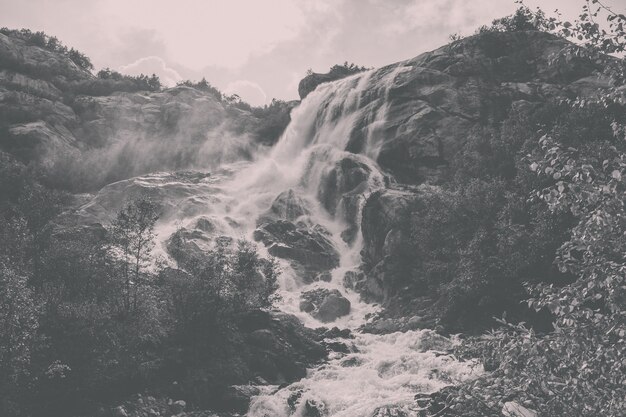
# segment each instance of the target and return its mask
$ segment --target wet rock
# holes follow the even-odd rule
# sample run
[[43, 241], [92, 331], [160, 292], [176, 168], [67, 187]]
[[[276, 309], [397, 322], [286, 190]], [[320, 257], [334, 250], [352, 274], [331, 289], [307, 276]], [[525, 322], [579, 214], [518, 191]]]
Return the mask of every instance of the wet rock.
[[537, 417], [538, 413], [535, 411], [527, 408], [521, 405], [516, 402], [505, 402], [502, 410], [502, 414], [506, 417]]
[[360, 228], [359, 220], [361, 207], [367, 194], [372, 190], [383, 186], [383, 176], [378, 172], [372, 172], [372, 168], [362, 160], [361, 155], [350, 155], [339, 160], [335, 165], [322, 179], [318, 193], [318, 197], [322, 204], [329, 213], [346, 221], [348, 226], [342, 233], [342, 237], [345, 242], [352, 244], [358, 235]]
[[449, 349], [452, 347], [452, 343], [450, 339], [446, 337], [439, 334], [432, 330], [425, 330], [421, 332], [420, 337], [416, 343], [415, 348], [421, 350], [419, 351], [425, 352], [430, 350], [435, 351], [444, 351]]
[[300, 310], [308, 313], [315, 318], [323, 322], [331, 322], [350, 313], [351, 304], [337, 289], [331, 290], [323, 288], [304, 292], [301, 296]]
[[353, 356], [345, 359], [340, 363], [342, 367], [356, 367], [361, 365], [362, 364], [362, 360], [358, 357], [357, 356]]
[[320, 226], [310, 226], [300, 223], [296, 225], [290, 221], [279, 220], [263, 224], [255, 230], [253, 236], [255, 240], [260, 241], [266, 245], [270, 254], [277, 257], [288, 260], [305, 283], [322, 280], [330, 280], [329, 271], [339, 266], [339, 254], [333, 245], [326, 230]]
[[181, 413], [185, 410], [186, 406], [186, 402], [183, 400], [178, 400], [173, 402], [170, 406], [170, 410], [173, 415], [175, 415]]
[[310, 214], [310, 210], [308, 202], [298, 195], [292, 188], [278, 195], [266, 213], [265, 213], [258, 219], [257, 224], [261, 225], [274, 220], [280, 220], [295, 221], [299, 218]]
[[372, 417], [409, 417], [412, 415], [406, 410], [402, 409], [398, 407], [390, 406], [381, 407], [376, 409], [372, 415]]
[[260, 395], [261, 391], [258, 387], [251, 385], [233, 385], [227, 388], [222, 396], [221, 401], [221, 405], [224, 410], [235, 411], [244, 413], [248, 411], [249, 405], [252, 397]]
[[328, 172], [323, 179], [318, 192], [319, 199], [328, 212], [334, 215], [337, 211], [337, 207], [344, 197], [350, 193], [360, 195], [365, 187], [370, 176], [371, 172], [371, 168], [365, 163], [360, 161], [358, 156], [355, 155], [343, 158], [336, 163], [335, 167]]
[[[336, 338], [349, 339], [353, 339], [354, 336], [349, 328], [339, 329], [338, 327], [334, 327], [330, 329], [323, 330], [320, 334], [322, 338], [327, 338], [332, 339]], [[325, 328], [320, 328], [323, 329]]]
[[347, 354], [355, 351], [357, 349], [353, 346], [355, 345], [349, 346], [344, 342], [334, 341], [328, 341], [326, 342], [322, 342], [322, 346], [323, 345], [329, 350], [333, 352], [345, 354]]
[[325, 410], [326, 410], [324, 403], [311, 399], [307, 399], [304, 405], [304, 409], [302, 415], [304, 417], [321, 417], [326, 414]]
[[298, 403], [299, 403], [303, 393], [303, 389], [299, 389], [294, 391], [288, 396], [287, 403], [289, 407], [292, 411], [295, 411], [297, 407]]

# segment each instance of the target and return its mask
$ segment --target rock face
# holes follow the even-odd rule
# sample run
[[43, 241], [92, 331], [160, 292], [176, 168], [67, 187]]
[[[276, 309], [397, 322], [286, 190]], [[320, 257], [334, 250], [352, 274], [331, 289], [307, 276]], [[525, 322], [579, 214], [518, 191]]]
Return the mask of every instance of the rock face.
[[362, 218], [362, 228], [364, 247], [362, 252], [365, 278], [353, 273], [348, 279], [353, 287], [375, 300], [385, 300], [397, 290], [396, 282], [408, 274], [403, 268], [406, 263], [403, 258], [411, 254], [405, 253], [410, 225], [410, 215], [412, 207], [418, 202], [421, 194], [427, 192], [432, 192], [432, 187], [423, 187], [396, 189], [387, 189], [375, 192], [367, 201], [363, 209]]
[[360, 217], [362, 205], [367, 197], [373, 190], [383, 187], [384, 180], [382, 175], [367, 164], [363, 157], [359, 155], [349, 155], [338, 161], [333, 169], [326, 173], [322, 180], [318, 193], [319, 200], [327, 211], [331, 214], [344, 220], [348, 226], [342, 233], [342, 238], [346, 243], [351, 244], [355, 241], [360, 229]]
[[190, 87], [180, 86], [157, 92], [124, 92], [127, 86], [115, 84], [112, 80], [103, 80], [80, 68], [65, 56], [0, 33], [0, 142], [0, 149], [9, 152], [25, 162], [39, 163], [67, 186], [77, 189], [95, 189], [114, 181], [154, 171], [174, 169], [188, 169], [211, 161], [218, 163], [234, 158], [245, 158], [261, 143], [273, 143], [289, 121], [288, 115], [291, 105], [284, 106], [283, 115], [266, 119], [221, 101], [210, 93]]
[[331, 290], [320, 288], [305, 292], [301, 295], [300, 310], [308, 313], [315, 318], [325, 323], [334, 321], [338, 318], [346, 315], [350, 313], [351, 304], [337, 289]]
[[[388, 119], [385, 128], [385, 138], [378, 157], [379, 164], [394, 174], [399, 182], [414, 184], [426, 181], [435, 182], [444, 180], [446, 167], [450, 159], [463, 144], [467, 131], [478, 123], [489, 123], [504, 119], [515, 102], [523, 101], [532, 103], [543, 102], [546, 98], [565, 97], [588, 93], [593, 90], [585, 87], [588, 82], [599, 88], [606, 84], [606, 80], [595, 76], [594, 71], [602, 67], [602, 62], [583, 59], [549, 65], [551, 61], [570, 45], [567, 41], [546, 33], [532, 31], [475, 35], [396, 65], [397, 74], [386, 98]], [[382, 68], [373, 75], [382, 79], [386, 70]]]

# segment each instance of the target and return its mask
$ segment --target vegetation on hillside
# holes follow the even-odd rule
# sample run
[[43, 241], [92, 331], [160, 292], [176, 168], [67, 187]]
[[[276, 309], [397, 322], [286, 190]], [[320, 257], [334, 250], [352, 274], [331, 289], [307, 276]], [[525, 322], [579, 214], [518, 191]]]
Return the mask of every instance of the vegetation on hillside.
[[[336, 64], [329, 68], [328, 75], [335, 77], [344, 77], [371, 69], [364, 66], [360, 66], [356, 64], [346, 61], [342, 64]], [[311, 75], [314, 73], [312, 69], [308, 69], [305, 75]]]
[[[430, 408], [434, 414], [453, 416], [497, 416], [507, 401], [514, 401], [547, 416], [591, 415], [622, 416], [626, 413], [626, 293], [626, 186], [626, 112], [624, 99], [617, 88], [606, 92], [595, 100], [569, 100], [540, 109], [539, 118], [522, 123], [524, 144], [517, 147], [513, 184], [518, 196], [506, 210], [490, 212], [492, 226], [475, 235], [470, 244], [461, 246], [459, 255], [473, 262], [492, 261], [477, 268], [465, 266], [451, 283], [461, 297], [473, 302], [478, 300], [467, 293], [489, 294], [484, 285], [497, 286], [505, 282], [504, 290], [524, 285], [529, 309], [548, 315], [552, 321], [549, 329], [536, 328], [523, 321], [528, 315], [498, 319], [500, 327], [486, 335], [468, 340], [459, 353], [482, 358], [486, 369], [492, 372], [470, 383], [444, 391]], [[551, 17], [549, 29], [558, 29], [563, 36], [574, 36], [589, 49], [575, 47], [563, 53], [573, 55], [622, 52], [626, 46], [624, 35], [625, 16], [614, 12], [596, 0], [586, 2], [579, 18], [574, 24]], [[498, 20], [490, 30], [515, 30], [535, 24], [529, 19], [543, 13], [531, 14], [523, 7], [512, 17]], [[547, 253], [561, 279], [554, 280], [527, 265]], [[527, 234], [529, 224], [540, 226], [542, 217], [554, 226], [559, 219], [566, 219], [570, 227], [557, 227], [558, 233]], [[624, 85], [623, 58], [605, 70], [616, 87]], [[480, 243], [496, 225], [490, 256], [482, 256]], [[526, 259], [521, 281], [506, 271], [518, 265], [520, 259]], [[609, 28], [601, 28], [593, 19], [604, 12]], [[488, 206], [493, 206], [498, 187], [493, 183]], [[552, 240], [552, 247], [547, 252], [540, 246]], [[471, 217], [464, 220], [473, 223], [481, 217]], [[503, 297], [505, 291], [496, 291], [494, 297]], [[484, 169], [491, 165], [482, 163], [474, 166]], [[512, 160], [499, 157], [492, 162]], [[507, 211], [518, 215], [506, 216]]]
[[[260, 259], [253, 245], [242, 241], [237, 245], [223, 244], [201, 258], [187, 272], [159, 267], [151, 251], [154, 237], [153, 228], [159, 214], [159, 207], [145, 197], [130, 200], [121, 209], [108, 229], [59, 229], [51, 221], [62, 208], [67, 195], [47, 189], [39, 184], [36, 173], [3, 154], [0, 177], [0, 233], [3, 243], [0, 249], [0, 415], [8, 416], [73, 415], [92, 411], [96, 405], [107, 403], [149, 387], [167, 391], [175, 379], [184, 387], [185, 374], [216, 366], [210, 360], [213, 351], [229, 352], [231, 357], [242, 350], [232, 348], [237, 332], [236, 317], [251, 310], [270, 307], [274, 301], [278, 271], [274, 262]], [[231, 378], [237, 367], [204, 372], [213, 379]], [[173, 371], [168, 365], [185, 352], [194, 352], [190, 357], [201, 359], [186, 361]]]
[[33, 32], [28, 29], [9, 29], [5, 27], [0, 28], [0, 33], [9, 36], [20, 39], [26, 42], [26, 44], [40, 47], [63, 55], [67, 57], [84, 70], [91, 71], [94, 67], [90, 59], [84, 54], [73, 48], [69, 48], [64, 45], [54, 36], [50, 36], [41, 31]]

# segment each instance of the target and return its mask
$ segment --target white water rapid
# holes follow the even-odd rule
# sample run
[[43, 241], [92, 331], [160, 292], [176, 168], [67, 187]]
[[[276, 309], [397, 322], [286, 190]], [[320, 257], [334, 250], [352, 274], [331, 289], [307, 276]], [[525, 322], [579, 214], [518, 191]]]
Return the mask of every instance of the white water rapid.
[[[291, 122], [279, 141], [269, 153], [257, 156], [254, 161], [227, 164], [207, 175], [192, 174], [192, 179], [171, 173], [158, 173], [134, 179], [134, 186], [150, 189], [170, 204], [157, 229], [157, 236], [163, 243], [180, 227], [193, 229], [200, 219], [209, 220], [218, 234], [251, 240], [259, 217], [268, 210], [278, 195], [291, 189], [308, 204], [308, 214], [297, 220], [313, 225], [320, 225], [330, 232], [330, 239], [340, 255], [339, 267], [333, 270], [330, 282], [321, 281], [305, 284], [286, 261], [280, 283], [282, 300], [278, 306], [282, 311], [296, 315], [306, 326], [350, 328], [355, 332], [355, 339], [342, 341], [354, 347], [354, 352], [346, 355], [333, 354], [328, 362], [316, 369], [310, 369], [306, 378], [283, 389], [275, 388], [253, 399], [248, 413], [249, 417], [307, 417], [306, 404], [316, 404], [325, 416], [348, 417], [370, 417], [379, 407], [392, 406], [411, 408], [413, 396], [419, 392], [431, 392], [451, 383], [476, 376], [478, 372], [469, 362], [462, 363], [441, 352], [454, 342], [429, 331], [413, 331], [381, 335], [358, 333], [357, 328], [366, 322], [366, 316], [376, 311], [376, 306], [362, 302], [356, 293], [343, 287], [344, 273], [359, 266], [362, 241], [360, 230], [349, 244], [341, 236], [350, 224], [360, 226], [360, 208], [369, 194], [384, 186], [384, 177], [375, 161], [384, 139], [384, 128], [389, 109], [388, 96], [397, 78], [411, 67], [396, 66], [362, 73], [337, 81], [320, 85], [292, 111]], [[332, 215], [320, 197], [327, 176], [346, 157], [366, 168], [369, 174], [364, 186], [359, 189], [357, 214], [346, 214], [345, 202], [340, 198]], [[351, 303], [351, 313], [325, 325], [299, 309], [301, 292], [319, 287], [339, 290]], [[345, 150], [357, 132], [360, 136], [360, 154], [354, 154]], [[110, 192], [123, 193], [123, 186], [118, 183], [108, 186]], [[295, 406], [290, 407], [287, 400], [294, 395], [302, 397]], [[98, 210], [98, 201], [92, 203], [91, 210]], [[163, 257], [168, 257], [162, 244]]]

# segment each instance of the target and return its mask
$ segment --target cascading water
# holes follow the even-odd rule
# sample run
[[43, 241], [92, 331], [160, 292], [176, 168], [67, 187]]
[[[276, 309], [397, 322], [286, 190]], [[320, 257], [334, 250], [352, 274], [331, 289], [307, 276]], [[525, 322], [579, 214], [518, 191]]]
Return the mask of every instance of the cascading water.
[[[280, 290], [282, 298], [279, 308], [300, 318], [306, 326], [318, 327], [324, 324], [299, 309], [300, 293], [315, 288], [338, 290], [351, 302], [350, 314], [339, 318], [329, 325], [356, 330], [377, 307], [360, 301], [358, 294], [344, 288], [344, 273], [359, 266], [362, 243], [360, 224], [361, 207], [369, 194], [385, 185], [384, 177], [375, 161], [384, 141], [384, 128], [389, 108], [389, 95], [397, 77], [411, 68], [400, 65], [362, 73], [334, 82], [320, 85], [292, 111], [292, 120], [282, 137], [272, 150], [253, 161], [228, 164], [208, 175], [196, 177], [191, 181], [169, 173], [158, 173], [134, 179], [135, 184], [169, 196], [171, 203], [157, 227], [157, 238], [164, 242], [161, 249], [166, 258], [165, 241], [180, 227], [192, 227], [200, 218], [210, 222], [215, 233], [237, 239], [243, 237], [251, 240], [259, 219], [281, 192], [292, 190], [307, 203], [308, 213], [297, 221], [323, 227], [340, 256], [339, 266], [333, 270], [331, 281], [305, 284], [295, 271], [285, 261]], [[358, 334], [350, 343], [354, 346], [352, 354], [332, 356], [328, 363], [310, 371], [306, 378], [290, 386], [253, 398], [248, 415], [252, 417], [307, 416], [306, 405], [315, 404], [329, 416], [369, 417], [379, 406], [410, 406], [415, 392], [428, 392], [476, 373], [469, 363], [460, 363], [437, 351], [450, 346], [451, 341], [440, 337], [429, 331], [410, 331], [386, 335]], [[343, 160], [349, 160], [369, 175], [347, 201], [342, 195], [331, 203], [323, 199], [329, 173]], [[345, 233], [351, 224], [353, 239], [345, 239]], [[97, 198], [88, 209], [99, 210]], [[359, 154], [348, 152], [346, 148], [358, 148]], [[117, 183], [107, 187], [115, 192]], [[289, 401], [295, 395], [299, 401]], [[356, 145], [350, 141], [360, 138]]]

